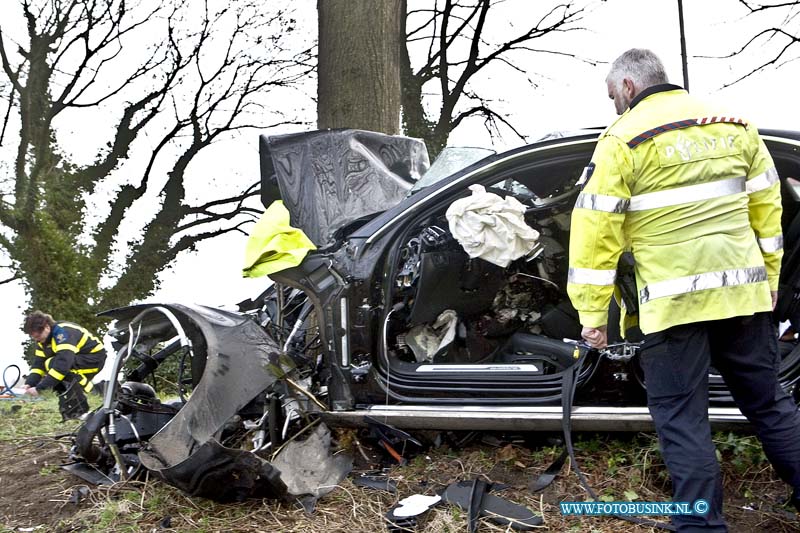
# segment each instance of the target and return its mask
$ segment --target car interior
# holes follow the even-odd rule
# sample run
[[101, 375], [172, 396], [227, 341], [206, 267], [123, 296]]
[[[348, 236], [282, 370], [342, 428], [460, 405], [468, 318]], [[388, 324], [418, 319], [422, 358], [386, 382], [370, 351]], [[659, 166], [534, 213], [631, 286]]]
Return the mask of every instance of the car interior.
[[[399, 401], [422, 397], [491, 396], [507, 400], [525, 390], [536, 400], [550, 400], [559, 375], [573, 364], [574, 343], [569, 341], [580, 339], [581, 325], [566, 293], [570, 215], [579, 190], [575, 185], [588, 158], [579, 156], [519, 167], [482, 180], [487, 191], [503, 196], [512, 196], [526, 206], [525, 222], [541, 235], [532, 251], [503, 268], [479, 258], [470, 258], [448, 229], [445, 211], [451, 202], [431, 212], [421, 214], [407, 228], [400, 246], [388, 254], [386, 279], [391, 280], [388, 310], [382, 328], [382, 355], [378, 362], [378, 373], [388, 394]], [[781, 296], [786, 307], [799, 295], [790, 288], [800, 284], [800, 211], [800, 179], [800, 163], [794, 152], [775, 152], [775, 162], [783, 182], [785, 253]], [[602, 365], [598, 360], [588, 365], [579, 382], [599, 371], [608, 374], [606, 394], [612, 403], [628, 387], [643, 389], [643, 378], [636, 362], [627, 364], [630, 357], [620, 357], [616, 362], [610, 353]], [[800, 305], [781, 316], [782, 383], [791, 388], [800, 378], [793, 369], [800, 354], [795, 326], [800, 316]], [[732, 400], [720, 377], [711, 370], [710, 387], [712, 401], [727, 403]], [[626, 340], [634, 344], [642, 339], [637, 327], [627, 332]], [[619, 309], [612, 300], [609, 324], [618, 323]], [[623, 340], [610, 328], [609, 343]], [[464, 186], [460, 198], [469, 195]]]

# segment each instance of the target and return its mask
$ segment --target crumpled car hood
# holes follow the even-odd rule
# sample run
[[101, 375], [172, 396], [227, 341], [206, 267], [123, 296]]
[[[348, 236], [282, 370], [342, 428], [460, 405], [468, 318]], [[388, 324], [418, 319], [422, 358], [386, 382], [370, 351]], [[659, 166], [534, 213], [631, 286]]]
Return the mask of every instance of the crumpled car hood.
[[275, 200], [282, 199], [290, 213], [292, 226], [302, 229], [316, 246], [324, 248], [336, 242], [336, 232], [356, 221], [390, 208], [403, 200], [412, 186], [429, 167], [428, 153], [422, 140], [358, 130], [339, 129], [335, 130], [320, 130], [295, 134], [273, 136], [261, 135], [260, 140], [262, 202], [266, 208]]

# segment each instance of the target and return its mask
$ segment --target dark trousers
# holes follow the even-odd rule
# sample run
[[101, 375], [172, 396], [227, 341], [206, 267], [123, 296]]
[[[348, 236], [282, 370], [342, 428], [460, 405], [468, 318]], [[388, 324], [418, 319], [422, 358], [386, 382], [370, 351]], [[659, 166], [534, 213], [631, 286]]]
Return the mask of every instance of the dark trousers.
[[742, 413], [749, 419], [762, 443], [766, 455], [780, 478], [796, 489], [800, 489], [800, 416], [793, 399], [780, 388], [777, 378], [779, 362], [776, 335], [769, 312], [750, 316], [676, 326], [645, 337], [641, 358], [647, 389], [649, 409], [659, 437], [662, 454], [673, 481], [673, 501], [692, 502], [700, 498], [708, 501], [710, 509], [707, 515], [675, 516], [673, 522], [681, 532], [704, 531], [727, 531], [722, 513], [723, 500], [721, 478], [708, 420], [708, 373], [710, 363], [719, 371]]

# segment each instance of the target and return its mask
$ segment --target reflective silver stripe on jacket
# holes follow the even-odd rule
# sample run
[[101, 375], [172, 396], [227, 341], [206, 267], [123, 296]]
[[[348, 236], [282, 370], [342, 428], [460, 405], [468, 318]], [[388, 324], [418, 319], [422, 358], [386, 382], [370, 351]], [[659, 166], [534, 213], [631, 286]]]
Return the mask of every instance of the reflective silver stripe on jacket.
[[570, 267], [568, 273], [568, 282], [576, 284], [583, 284], [603, 286], [613, 285], [616, 278], [616, 269], [612, 270], [599, 270], [583, 268], [576, 268]]
[[767, 281], [766, 267], [760, 266], [705, 273], [652, 283], [640, 290], [640, 300], [642, 304], [655, 299], [698, 291]]
[[596, 194], [580, 193], [576, 201], [575, 208], [581, 208], [612, 213], [624, 213], [627, 209], [629, 204], [629, 200], [622, 198], [613, 196]]
[[746, 182], [746, 190], [748, 194], [750, 194], [764, 190], [770, 187], [780, 180], [776, 169], [773, 167], [754, 177]]
[[768, 238], [759, 238], [758, 243], [762, 251], [766, 253], [771, 253], [776, 252], [783, 249], [784, 241], [783, 236], [784, 235], [780, 234], [776, 236]]
[[634, 196], [630, 199], [629, 211], [640, 211], [665, 207], [711, 199], [745, 192], [745, 177], [735, 177], [721, 180], [648, 193]]

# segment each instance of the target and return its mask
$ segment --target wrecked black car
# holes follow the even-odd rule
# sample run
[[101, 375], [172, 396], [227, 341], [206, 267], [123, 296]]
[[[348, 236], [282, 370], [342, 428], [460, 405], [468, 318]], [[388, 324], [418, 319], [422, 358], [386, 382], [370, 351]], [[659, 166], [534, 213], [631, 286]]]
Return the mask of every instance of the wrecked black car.
[[[575, 184], [591, 158], [600, 130], [588, 130], [548, 139], [500, 154], [470, 149], [446, 149], [430, 167], [424, 145], [416, 140], [351, 130], [332, 130], [261, 138], [262, 201], [266, 207], [281, 199], [289, 213], [292, 227], [301, 229], [313, 244], [298, 265], [272, 272], [262, 294], [239, 305], [238, 313], [184, 304], [150, 304], [109, 311], [119, 350], [103, 406], [80, 428], [76, 444], [77, 469], [91, 469], [117, 479], [145, 468], [193, 494], [217, 494], [224, 485], [227, 500], [250, 496], [313, 493], [313, 487], [292, 487], [292, 474], [303, 468], [315, 469], [319, 485], [334, 484], [348, 468], [338, 457], [325, 457], [326, 425], [363, 425], [372, 419], [404, 429], [473, 430], [556, 430], [561, 427], [563, 395], [575, 393], [571, 424], [577, 430], [630, 431], [651, 426], [645, 402], [646, 385], [636, 359], [641, 337], [635, 328], [611, 338], [609, 348], [594, 351], [578, 343], [581, 327], [566, 293], [570, 215], [580, 188]], [[781, 386], [799, 398], [800, 350], [796, 336], [800, 295], [797, 264], [800, 259], [800, 180], [800, 132], [763, 130], [762, 135], [774, 159], [783, 184], [785, 253], [777, 315], [782, 355]], [[453, 233], [475, 204], [489, 205], [488, 212], [510, 224], [497, 231], [505, 243], [488, 251], [469, 239], [470, 224]], [[713, 368], [709, 377], [711, 423], [719, 426], [745, 422]], [[163, 364], [173, 364], [180, 397], [163, 403], [146, 381]], [[318, 463], [286, 458], [313, 438], [317, 440]], [[574, 372], [574, 390], [565, 391], [564, 376]], [[612, 303], [610, 324], [620, 308]]]

